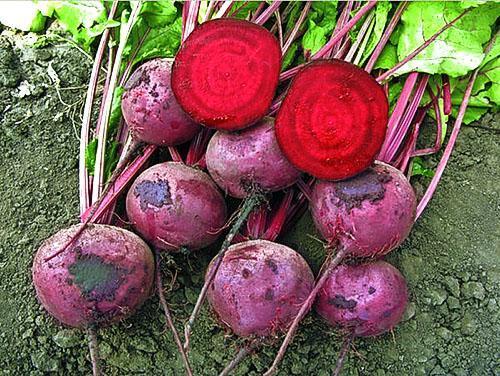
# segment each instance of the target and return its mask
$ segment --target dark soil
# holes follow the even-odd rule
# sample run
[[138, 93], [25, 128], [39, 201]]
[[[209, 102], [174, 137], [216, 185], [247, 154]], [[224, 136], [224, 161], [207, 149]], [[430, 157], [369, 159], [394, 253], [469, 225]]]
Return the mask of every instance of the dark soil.
[[[31, 282], [30, 269], [34, 253], [42, 240], [64, 227], [77, 221], [78, 208], [77, 167], [79, 117], [91, 64], [90, 59], [68, 43], [51, 43], [28, 36], [16, 37], [0, 36], [0, 371], [6, 375], [40, 375], [50, 373], [61, 375], [90, 374], [90, 366], [87, 345], [82, 333], [62, 327], [47, 315], [37, 302]], [[345, 375], [500, 375], [499, 274], [500, 244], [500, 188], [498, 117], [486, 116], [480, 126], [494, 128], [497, 132], [465, 126], [435, 197], [413, 230], [410, 239], [388, 258], [408, 278], [411, 300], [404, 322], [392, 333], [376, 338], [356, 341], [345, 367]], [[183, 375], [182, 368], [169, 333], [164, 330], [164, 320], [157, 298], [153, 296], [134, 318], [98, 332], [107, 375]], [[334, 367], [342, 336], [328, 327], [313, 313], [306, 319], [281, 368], [281, 375], [330, 375]], [[172, 286], [168, 298], [180, 328], [190, 312], [202, 282], [203, 271], [210, 258], [210, 252], [201, 252], [188, 256], [181, 254], [163, 260], [166, 284]], [[195, 373], [201, 375], [215, 375], [236, 352], [238, 341], [224, 333], [207, 309], [195, 328], [191, 356]], [[284, 240], [307, 257], [316, 269], [321, 260], [322, 245], [308, 235], [315, 235], [308, 214]], [[235, 375], [259, 375], [270, 363], [277, 347], [266, 347], [264, 351], [245, 360]], [[417, 192], [422, 190], [421, 181], [415, 181]], [[180, 270], [174, 283], [172, 276], [176, 269]]]

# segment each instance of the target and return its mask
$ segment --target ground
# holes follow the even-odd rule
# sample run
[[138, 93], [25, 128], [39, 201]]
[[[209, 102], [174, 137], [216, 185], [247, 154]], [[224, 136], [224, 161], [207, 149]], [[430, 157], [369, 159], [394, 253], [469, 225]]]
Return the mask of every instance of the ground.
[[[1, 36], [0, 44], [0, 302], [0, 373], [5, 375], [90, 374], [87, 345], [83, 333], [62, 327], [47, 315], [37, 302], [31, 282], [30, 269], [34, 254], [41, 241], [59, 229], [77, 221], [78, 203], [77, 180], [78, 118], [92, 61], [70, 43], [24, 37]], [[404, 322], [391, 333], [377, 338], [356, 341], [345, 367], [344, 375], [500, 375], [499, 350], [499, 243], [500, 173], [498, 168], [500, 151], [498, 119], [489, 115], [477, 125], [491, 129], [465, 127], [460, 134], [457, 145], [434, 199], [414, 228], [408, 241], [388, 258], [407, 278], [411, 296]], [[133, 318], [98, 332], [106, 375], [149, 374], [183, 375], [182, 369], [163, 319], [157, 298], [153, 296]], [[342, 336], [322, 323], [316, 315], [312, 314], [305, 320], [280, 370], [280, 375], [330, 375], [334, 366]], [[166, 285], [171, 281], [175, 268], [179, 272], [168, 296], [179, 328], [187, 317], [200, 287], [202, 274], [213, 252], [206, 251], [163, 260]], [[215, 375], [237, 350], [238, 342], [218, 326], [207, 309], [195, 328], [191, 356], [195, 374]], [[309, 236], [314, 234], [309, 216], [305, 216], [284, 240], [305, 256], [316, 269], [320, 260], [321, 244]], [[270, 363], [277, 347], [268, 346], [245, 361], [237, 371], [236, 375], [259, 375]], [[416, 192], [421, 192], [423, 181], [415, 181]]]

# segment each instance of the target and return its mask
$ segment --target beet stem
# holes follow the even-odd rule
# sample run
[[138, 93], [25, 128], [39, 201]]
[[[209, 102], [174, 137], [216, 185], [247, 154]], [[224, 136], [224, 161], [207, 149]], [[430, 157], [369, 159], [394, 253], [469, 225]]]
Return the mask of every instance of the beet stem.
[[266, 240], [271, 241], [275, 241], [282, 231], [287, 219], [291, 214], [291, 208], [294, 190], [290, 188], [285, 194], [283, 198], [280, 203], [280, 205], [274, 216], [272, 218], [270, 224], [260, 238]]
[[443, 82], [442, 87], [443, 94], [444, 108], [444, 114], [446, 115], [450, 115], [452, 111], [451, 92], [449, 79], [448, 75], [443, 75], [442, 78]]
[[305, 20], [311, 6], [311, 1], [307, 1], [298, 19], [291, 32], [282, 49], [283, 53], [282, 51], [283, 56], [284, 56], [295, 39], [300, 28]]
[[[121, 175], [130, 160], [135, 153], [142, 144], [140, 143], [133, 143], [130, 147], [128, 153], [128, 157], [123, 159], [121, 163], [117, 166], [112, 175], [109, 183], [104, 190], [95, 203], [91, 207], [88, 212], [88, 214], [77, 231], [70, 238], [59, 250], [50, 256], [45, 259], [46, 263], [52, 259], [65, 251], [74, 241], [78, 239], [83, 232], [91, 222], [96, 212], [100, 209], [102, 204], [109, 193], [115, 188], [115, 184]], [[86, 216], [86, 213], [82, 214]]]
[[322, 267], [323, 271], [320, 275], [314, 288], [303, 303], [299, 311], [290, 326], [272, 365], [264, 374], [264, 376], [271, 376], [276, 373], [279, 365], [285, 355], [287, 349], [293, 339], [294, 336], [302, 319], [306, 316], [315, 300], [317, 295], [323, 287], [332, 271], [341, 263], [347, 253], [345, 249], [340, 249], [332, 259], [329, 254]]
[[258, 25], [263, 25], [272, 15], [279, 7], [280, 6], [282, 1], [280, 0], [276, 0], [263, 12], [255, 19], [254, 23]]
[[220, 250], [214, 259], [213, 264], [206, 276], [204, 284], [201, 290], [194, 308], [188, 321], [185, 326], [184, 332], [185, 336], [184, 348], [187, 352], [189, 349], [191, 331], [195, 320], [198, 315], [205, 300], [207, 292], [222, 262], [223, 257], [232, 243], [233, 239], [238, 233], [252, 211], [263, 202], [264, 202], [265, 198], [261, 193], [255, 190], [243, 201], [240, 211], [240, 214], [235, 221], [223, 242]]
[[182, 41], [185, 41], [190, 34], [195, 28], [197, 24], [198, 14], [199, 12], [200, 2], [196, 0], [192, 0], [185, 3], [189, 3], [189, 7], [186, 15], [186, 19], [183, 25]]
[[[89, 186], [89, 174], [86, 167], [85, 158], [85, 153], [88, 145], [90, 125], [93, 105], [95, 95], [101, 66], [108, 39], [110, 34], [110, 29], [106, 28], [101, 37], [92, 69], [84, 107], [81, 132], [80, 137], [79, 164], [79, 179], [80, 201], [80, 213], [83, 213], [89, 206], [90, 197]], [[114, 0], [108, 17], [109, 21], [113, 18], [118, 5], [118, 1]]]
[[242, 347], [237, 354], [231, 361], [223, 370], [219, 375], [220, 376], [225, 376], [229, 375], [231, 371], [232, 371], [250, 354], [251, 350], [248, 345], [243, 347]]
[[[351, 11], [353, 7], [353, 1], [348, 1], [344, 6], [340, 15], [338, 21], [332, 34], [332, 39], [337, 33], [348, 21]], [[342, 39], [332, 47], [330, 54], [330, 57], [337, 55], [341, 47], [340, 47], [343, 43]]]
[[378, 83], [386, 80], [395, 73], [404, 65], [411, 60], [423, 50], [427, 47], [435, 40], [445, 31], [452, 26], [465, 15], [469, 12], [471, 8], [465, 10], [459, 15], [440, 29], [420, 46], [413, 51], [407, 56], [393, 67], [377, 78]]
[[[202, 19], [202, 23], [208, 21], [211, 17], [212, 12], [214, 8], [215, 2], [217, 1], [213, 0], [210, 0], [205, 14]], [[184, 22], [184, 19], [183, 20]]]
[[257, 8], [254, 12], [251, 18], [251, 22], [254, 22], [254, 24], [257, 18], [258, 18], [266, 4], [265, 2], [261, 2]]
[[187, 376], [192, 376], [193, 374], [189, 362], [189, 360], [185, 352], [179, 335], [174, 324], [165, 296], [163, 288], [163, 284], [161, 274], [161, 256], [159, 251], [155, 248], [156, 264], [156, 280], [158, 295], [161, 305], [163, 309], [166, 321], [169, 328], [172, 333], [175, 342], [182, 359], [186, 372]]
[[[418, 204], [417, 208], [415, 221], [418, 219], [428, 204], [434, 193], [453, 150], [455, 145], [468, 104], [470, 98], [472, 93], [473, 86], [478, 74], [480, 68], [477, 68], [472, 74], [470, 78], [463, 97], [450, 137], [442, 157], [436, 169], [436, 171], [424, 195]], [[489, 48], [492, 44], [490, 41]]]
[[395, 12], [375, 49], [372, 53], [366, 65], [365, 70], [370, 73], [383, 50], [390, 38], [394, 30], [400, 19], [402, 14], [407, 7], [409, 2], [400, 2]]
[[352, 45], [344, 60], [348, 62], [352, 62], [352, 63], [357, 65], [357, 61], [353, 61], [354, 55], [358, 52], [356, 59], [362, 57], [358, 55], [365, 47], [374, 25], [374, 20], [375, 16], [374, 13], [370, 13], [366, 18], [359, 30], [355, 41]]
[[339, 376], [344, 364], [345, 359], [348, 352], [350, 348], [354, 338], [354, 332], [352, 332], [349, 336], [344, 339], [339, 355], [334, 372], [333, 372], [332, 376]]
[[227, 0], [229, 1], [224, 1], [224, 3], [223, 4], [215, 15], [214, 18], [219, 18], [226, 17], [231, 8], [233, 4], [233, 1], [231, 0]]
[[175, 146], [169, 146], [168, 149], [169, 152], [173, 161], [175, 162], [179, 162], [183, 163], [183, 160], [178, 150]]
[[87, 333], [89, 350], [92, 366], [93, 376], [101, 376], [102, 374], [100, 367], [100, 360], [98, 342], [96, 329], [94, 325], [89, 325], [87, 328]]

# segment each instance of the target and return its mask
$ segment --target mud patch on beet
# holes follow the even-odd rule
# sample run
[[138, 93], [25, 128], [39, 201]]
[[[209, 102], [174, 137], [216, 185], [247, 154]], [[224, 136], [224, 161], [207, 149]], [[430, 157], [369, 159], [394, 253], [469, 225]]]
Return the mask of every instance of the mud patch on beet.
[[143, 211], [147, 209], [149, 205], [159, 208], [165, 205], [168, 205], [172, 203], [170, 188], [167, 180], [160, 180], [156, 181], [145, 180], [136, 185], [134, 191], [134, 195], [140, 199], [140, 206]]
[[116, 292], [123, 282], [125, 270], [118, 268], [114, 265], [105, 262], [102, 258], [95, 255], [80, 255], [75, 262], [67, 269], [73, 278], [73, 282], [81, 290], [82, 294], [87, 300], [94, 301], [111, 301], [115, 299]]
[[335, 295], [335, 297], [328, 300], [328, 303], [340, 309], [345, 309], [352, 310], [357, 306], [357, 302], [353, 299], [347, 299], [342, 295]]
[[275, 261], [274, 260], [269, 258], [270, 259], [266, 259], [265, 263], [271, 270], [274, 274], [278, 274], [278, 267]]
[[345, 205], [348, 211], [361, 206], [364, 201], [368, 201], [372, 203], [383, 199], [385, 195], [385, 184], [389, 182], [392, 178], [388, 171], [383, 170], [382, 172], [378, 173], [372, 168], [369, 169], [353, 178], [336, 183], [334, 188], [337, 196]]

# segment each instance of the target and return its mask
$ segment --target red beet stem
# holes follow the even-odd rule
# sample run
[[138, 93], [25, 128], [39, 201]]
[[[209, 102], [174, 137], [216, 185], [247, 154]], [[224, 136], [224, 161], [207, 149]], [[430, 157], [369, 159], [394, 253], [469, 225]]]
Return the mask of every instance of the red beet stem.
[[275, 0], [270, 6], [255, 19], [254, 23], [258, 25], [263, 25], [272, 15], [279, 7], [280, 6], [282, 1], [280, 0]]
[[304, 6], [298, 19], [293, 28], [282, 49], [283, 56], [284, 56], [295, 39], [298, 33], [300, 28], [305, 20], [311, 6], [311, 1], [307, 1]]
[[434, 94], [432, 90], [428, 87], [427, 89], [431, 97], [431, 102], [436, 118], [436, 136], [434, 146], [432, 147], [416, 150], [412, 150], [411, 157], [421, 156], [433, 154], [437, 152], [441, 149], [442, 143], [442, 135], [443, 123], [444, 119], [442, 118], [441, 113], [439, 106], [438, 98]]
[[443, 93], [444, 109], [444, 114], [446, 115], [450, 115], [452, 111], [451, 92], [449, 79], [448, 75], [443, 75], [442, 78], [443, 82], [442, 89]]

